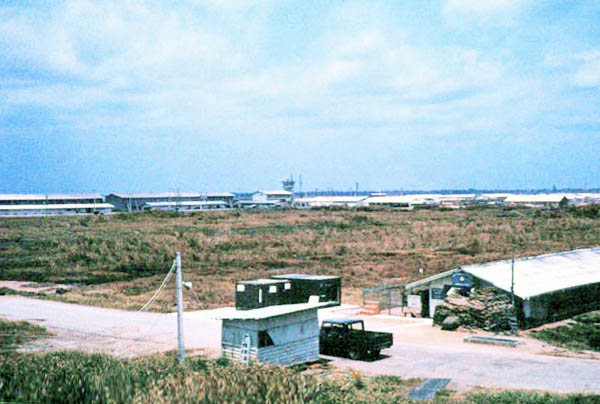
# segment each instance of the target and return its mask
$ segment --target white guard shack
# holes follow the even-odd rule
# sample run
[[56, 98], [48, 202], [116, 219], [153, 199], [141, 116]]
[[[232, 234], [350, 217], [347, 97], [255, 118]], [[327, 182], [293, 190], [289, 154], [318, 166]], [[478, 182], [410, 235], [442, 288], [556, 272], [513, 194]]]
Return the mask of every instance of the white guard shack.
[[[600, 309], [600, 247], [595, 248], [582, 249], [515, 259], [514, 264], [514, 291], [517, 316], [522, 326], [529, 327], [566, 318], [573, 315], [593, 310]], [[433, 317], [436, 306], [443, 302], [449, 289], [460, 285], [462, 281], [471, 282], [474, 288], [496, 287], [510, 295], [512, 279], [512, 259], [465, 266], [448, 271], [405, 285], [405, 289], [413, 305], [418, 305], [420, 299], [423, 315]]]
[[318, 308], [327, 306], [328, 302], [322, 303], [316, 302], [312, 298], [309, 303], [278, 305], [249, 310], [237, 310], [233, 307], [220, 313], [218, 318], [222, 320], [222, 355], [238, 362], [248, 363], [254, 361], [276, 365], [291, 365], [299, 363], [315, 361], [319, 359], [319, 328], [317, 312]]

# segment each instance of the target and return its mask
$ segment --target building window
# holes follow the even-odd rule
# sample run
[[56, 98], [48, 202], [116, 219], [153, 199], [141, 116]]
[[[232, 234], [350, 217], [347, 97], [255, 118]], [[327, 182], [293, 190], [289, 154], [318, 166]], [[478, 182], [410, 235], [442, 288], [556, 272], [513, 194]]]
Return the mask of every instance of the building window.
[[237, 291], [240, 292], [244, 292], [245, 290], [245, 285], [241, 284], [238, 284], [237, 287]]
[[259, 348], [263, 347], [272, 346], [274, 345], [273, 341], [267, 331], [259, 331], [258, 334], [258, 346]]
[[276, 293], [277, 291], [277, 286], [273, 285], [274, 286], [270, 286], [269, 289], [269, 293]]

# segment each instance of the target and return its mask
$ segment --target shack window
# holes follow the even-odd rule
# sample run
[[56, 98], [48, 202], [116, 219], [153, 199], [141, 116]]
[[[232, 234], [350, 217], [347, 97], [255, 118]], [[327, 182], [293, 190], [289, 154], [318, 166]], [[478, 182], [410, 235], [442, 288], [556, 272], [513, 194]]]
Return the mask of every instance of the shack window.
[[273, 285], [274, 286], [270, 286], [269, 289], [269, 293], [276, 293], [277, 291], [277, 286]]
[[284, 289], [287, 290], [291, 289], [291, 283], [285, 283], [284, 285]]
[[270, 336], [267, 331], [259, 331], [258, 334], [258, 347], [260, 348], [274, 345], [274, 344]]
[[245, 285], [241, 284], [238, 284], [237, 287], [237, 291], [240, 292], [244, 292], [245, 290]]

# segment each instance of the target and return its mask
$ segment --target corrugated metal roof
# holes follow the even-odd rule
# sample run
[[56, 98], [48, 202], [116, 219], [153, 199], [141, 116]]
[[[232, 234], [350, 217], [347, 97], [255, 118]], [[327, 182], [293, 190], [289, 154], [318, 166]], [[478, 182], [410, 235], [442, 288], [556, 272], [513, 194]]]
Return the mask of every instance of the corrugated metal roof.
[[448, 277], [458, 270], [459, 269], [454, 269], [447, 271], [434, 275], [430, 277], [419, 280], [405, 285], [405, 289], [410, 290], [410, 289], [414, 289], [419, 287], [430, 283], [436, 280]]
[[228, 320], [256, 320], [288, 314], [306, 310], [316, 309], [330, 305], [332, 302], [321, 302], [317, 303], [306, 303], [270, 306], [251, 310], [237, 310], [233, 307], [220, 311], [215, 317], [215, 319]]
[[0, 201], [15, 200], [62, 200], [85, 199], [98, 199], [102, 200], [104, 198], [99, 194], [0, 194]]
[[71, 209], [112, 209], [115, 207], [111, 204], [105, 203], [89, 203], [87, 204], [44, 204], [22, 205], [0, 205], [0, 210], [6, 211], [25, 210], [48, 210]]
[[529, 195], [521, 194], [515, 195], [510, 195], [505, 198], [505, 203], [558, 203], [564, 198], [568, 196], [565, 194], [533, 194]]
[[363, 200], [367, 198], [367, 196], [317, 196], [315, 197], [309, 197], [295, 198], [296, 202], [313, 203], [355, 203]]
[[181, 206], [209, 206], [217, 204], [227, 205], [226, 201], [216, 200], [211, 201], [176, 201], [154, 202], [148, 202], [144, 203], [144, 206], [155, 207], [161, 207], [170, 206], [174, 207]]
[[224, 197], [228, 198], [236, 196], [232, 193], [224, 192], [212, 192], [204, 194], [207, 197]]
[[204, 195], [200, 193], [178, 192], [164, 192], [162, 193], [112, 193], [106, 196], [115, 196], [124, 199], [134, 199], [163, 198], [171, 198], [194, 197], [201, 197]]
[[[524, 299], [543, 294], [593, 283], [600, 283], [600, 247], [588, 249], [583, 249], [516, 259], [514, 266], [514, 291], [516, 295]], [[461, 269], [506, 291], [511, 291], [511, 259], [483, 264], [465, 266]]]

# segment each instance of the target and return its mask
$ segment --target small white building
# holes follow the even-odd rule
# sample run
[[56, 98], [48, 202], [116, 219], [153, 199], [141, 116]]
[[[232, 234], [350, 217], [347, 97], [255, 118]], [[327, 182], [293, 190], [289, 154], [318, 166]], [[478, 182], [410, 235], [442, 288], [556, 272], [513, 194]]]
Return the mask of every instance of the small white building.
[[265, 190], [261, 191], [258, 191], [252, 194], [252, 201], [260, 203], [269, 202], [276, 202], [291, 203], [293, 195], [293, 193], [288, 191], [282, 190]]
[[222, 355], [235, 361], [247, 363], [253, 361], [278, 365], [290, 365], [319, 360], [319, 339], [318, 308], [327, 306], [329, 303], [310, 302], [308, 303], [270, 306], [251, 310], [238, 310], [231, 308], [221, 311], [217, 318], [222, 320], [222, 335], [221, 339]]
[[252, 199], [241, 199], [236, 202], [237, 207], [248, 209], [253, 208], [268, 208], [287, 207], [292, 205], [293, 201], [293, 193], [285, 190], [273, 190], [271, 191], [268, 190], [264, 191], [258, 191], [252, 194]]

